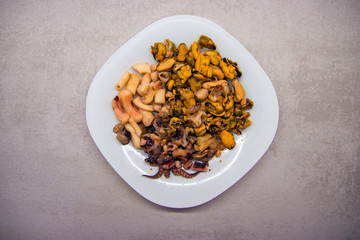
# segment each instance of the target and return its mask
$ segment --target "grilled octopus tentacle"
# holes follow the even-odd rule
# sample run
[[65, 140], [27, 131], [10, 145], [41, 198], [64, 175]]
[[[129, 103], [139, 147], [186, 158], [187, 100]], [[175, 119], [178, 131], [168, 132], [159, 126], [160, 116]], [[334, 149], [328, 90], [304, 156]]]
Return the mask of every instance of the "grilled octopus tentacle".
[[192, 178], [199, 174], [201, 172], [199, 171], [192, 174], [189, 173], [182, 169], [178, 169], [174, 168], [173, 170], [172, 168], [172, 173], [173, 171], [174, 175], [179, 176], [179, 175], [185, 178]]
[[141, 175], [143, 176], [154, 179], [158, 179], [159, 178], [163, 175], [165, 171], [164, 168], [163, 169], [160, 165], [158, 171], [155, 175]]
[[165, 178], [168, 178], [166, 179], [170, 178], [170, 170], [165, 170], [164, 174]]

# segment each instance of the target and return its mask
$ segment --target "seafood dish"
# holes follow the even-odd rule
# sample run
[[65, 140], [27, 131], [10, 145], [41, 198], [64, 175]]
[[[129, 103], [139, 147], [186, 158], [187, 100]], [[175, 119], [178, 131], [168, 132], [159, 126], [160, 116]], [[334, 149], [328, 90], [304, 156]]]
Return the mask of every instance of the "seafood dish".
[[148, 155], [145, 161], [152, 167], [158, 166], [157, 174], [142, 176], [154, 179], [162, 177], [169, 178], [171, 174], [188, 178], [192, 178], [203, 172], [209, 171], [209, 162], [215, 157], [219, 157], [225, 149], [233, 149], [236, 143], [234, 135], [238, 135], [252, 124], [249, 110], [255, 104], [245, 94], [241, 81], [242, 73], [237, 63], [221, 55], [212, 39], [207, 36], [201, 35], [198, 40], [193, 42], [189, 48], [184, 42], [177, 45], [167, 38], [162, 42], [156, 42], [149, 49], [154, 57], [155, 63], [140, 62], [131, 66], [136, 73], [125, 72], [114, 86], [119, 92], [111, 101], [112, 107], [115, 115], [120, 122], [113, 127], [116, 138], [124, 145], [131, 142], [134, 147], [142, 150]]

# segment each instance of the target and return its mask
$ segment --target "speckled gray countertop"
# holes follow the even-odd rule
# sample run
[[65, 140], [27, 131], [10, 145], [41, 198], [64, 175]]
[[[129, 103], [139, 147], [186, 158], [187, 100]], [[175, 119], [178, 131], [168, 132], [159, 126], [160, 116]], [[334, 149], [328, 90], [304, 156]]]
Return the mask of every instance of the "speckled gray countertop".
[[[360, 1], [112, 1], [0, 1], [0, 228], [0, 239], [247, 239], [335, 239], [360, 239]], [[212, 201], [195, 208], [175, 210], [158, 206], [140, 196], [120, 178], [103, 157], [90, 137], [85, 120], [85, 101], [88, 88], [95, 74], [116, 49], [146, 26], [164, 17], [178, 14], [190, 14], [207, 18], [217, 23], [239, 40], [258, 61], [272, 81], [279, 99], [280, 115], [278, 131], [269, 150], [248, 174], [227, 191]]]

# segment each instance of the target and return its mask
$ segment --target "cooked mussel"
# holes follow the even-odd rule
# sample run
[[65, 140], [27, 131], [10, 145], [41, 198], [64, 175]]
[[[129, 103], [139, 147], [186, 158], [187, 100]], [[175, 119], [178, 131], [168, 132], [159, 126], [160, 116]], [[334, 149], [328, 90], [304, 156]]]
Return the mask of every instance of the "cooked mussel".
[[184, 83], [189, 79], [192, 74], [192, 71], [190, 66], [189, 65], [185, 65], [181, 67], [180, 70], [177, 71], [177, 74], [180, 79], [182, 83]]
[[216, 116], [221, 116], [225, 115], [225, 113], [224, 108], [222, 103], [218, 102], [205, 102], [205, 107], [207, 111], [211, 114], [215, 115]]
[[218, 51], [214, 50], [209, 50], [205, 52], [204, 53], [205, 56], [209, 56], [211, 64], [215, 65], [216, 66], [220, 64], [221, 58], [221, 57]]
[[160, 62], [157, 67], [157, 71], [159, 72], [163, 71], [167, 71], [172, 68], [173, 65], [175, 64], [176, 60], [172, 58], [166, 58]]
[[240, 103], [241, 107], [245, 110], [251, 109], [253, 106], [254, 105], [252, 100], [248, 99], [249, 98], [245, 98], [241, 100]]
[[233, 134], [226, 130], [223, 130], [219, 135], [220, 138], [222, 142], [225, 146], [226, 148], [231, 149], [235, 146], [235, 140]]
[[151, 52], [153, 55], [156, 61], [162, 61], [164, 59], [166, 52], [166, 48], [164, 43], [162, 43], [158, 42], [153, 45], [155, 46], [151, 46]]
[[179, 128], [180, 126], [184, 124], [184, 121], [177, 117], [172, 117], [170, 120], [169, 124], [170, 128], [174, 129], [175, 130]]
[[203, 47], [214, 50], [216, 49], [216, 46], [212, 39], [204, 35], [201, 35], [198, 40], [199, 45], [202, 47]]
[[174, 55], [176, 51], [176, 47], [175, 43], [169, 40], [170, 39], [165, 39], [165, 47], [166, 49], [165, 58], [169, 58], [174, 56], [172, 55]]
[[188, 54], [188, 49], [186, 45], [187, 44], [182, 43], [178, 46], [178, 50], [177, 61], [178, 61], [182, 62], [186, 60], [187, 52]]

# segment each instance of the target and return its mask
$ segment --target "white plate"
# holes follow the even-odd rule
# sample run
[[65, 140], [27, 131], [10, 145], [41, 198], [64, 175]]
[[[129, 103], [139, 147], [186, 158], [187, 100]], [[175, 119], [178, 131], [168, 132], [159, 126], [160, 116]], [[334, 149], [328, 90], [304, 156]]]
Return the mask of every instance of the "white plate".
[[[99, 149], [105, 158], [118, 174], [136, 191], [145, 198], [157, 204], [168, 207], [179, 208], [193, 207], [207, 202], [222, 193], [244, 176], [257, 162], [268, 149], [275, 135], [278, 123], [279, 110], [277, 97], [273, 85], [261, 67], [250, 53], [230, 34], [218, 25], [211, 21], [200, 17], [184, 15], [179, 15], [165, 18], [153, 23], [130, 39], [122, 46], [108, 59], [95, 76], [89, 88], [86, 103], [86, 117], [89, 130], [91, 135]], [[243, 74], [240, 80], [244, 88], [246, 96], [254, 101], [254, 107], [250, 111], [253, 124], [243, 132], [242, 136], [236, 136], [236, 147], [231, 151], [225, 150], [221, 156], [210, 161], [211, 172], [203, 173], [192, 179], [187, 179], [173, 175], [168, 179], [162, 178], [155, 180], [140, 176], [144, 174], [155, 174], [158, 167], [151, 167], [144, 161], [146, 154], [140, 150], [135, 149], [131, 144], [123, 146], [118, 142], [112, 130], [113, 126], [118, 123], [111, 106], [111, 101], [118, 91], [113, 87], [125, 71], [134, 72], [130, 66], [139, 62], [155, 63], [150, 51], [150, 46], [157, 42], [162, 42], [167, 38], [173, 41], [178, 45], [183, 42], [190, 46], [192, 42], [197, 40], [201, 34], [208, 35], [217, 45], [217, 49], [222, 56], [237, 62]]]

